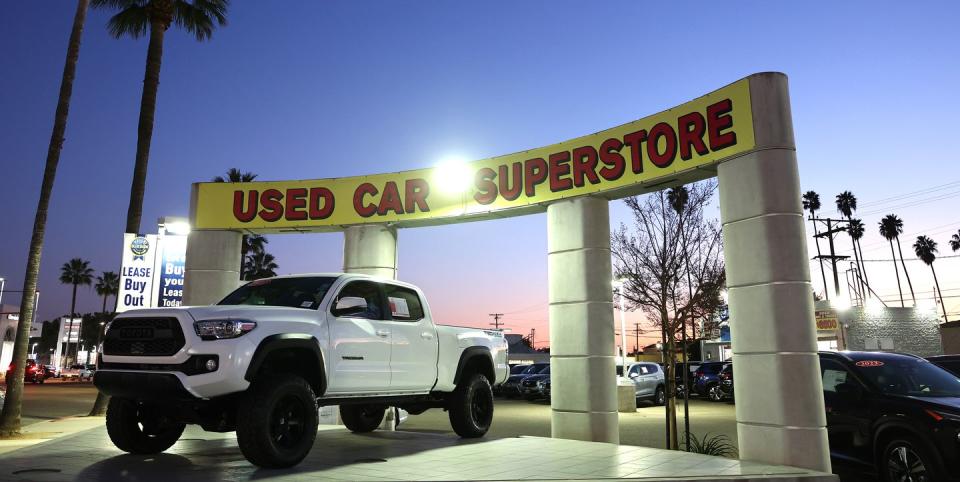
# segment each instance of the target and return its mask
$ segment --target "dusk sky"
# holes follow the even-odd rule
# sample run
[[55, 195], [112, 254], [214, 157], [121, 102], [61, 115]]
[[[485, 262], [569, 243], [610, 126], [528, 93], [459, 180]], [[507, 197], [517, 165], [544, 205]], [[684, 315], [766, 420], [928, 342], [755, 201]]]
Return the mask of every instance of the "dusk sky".
[[[863, 242], [870, 282], [886, 300], [899, 299], [887, 242], [877, 234], [877, 221], [892, 212], [904, 219], [903, 250], [918, 299], [930, 299], [933, 282], [930, 270], [912, 255], [916, 234], [928, 234], [940, 244], [940, 256], [953, 256], [946, 240], [960, 228], [960, 164], [954, 151], [960, 72], [957, 2], [810, 2], [403, 2], [317, 1], [260, 3], [236, 1], [229, 9], [229, 24], [203, 43], [172, 27], [166, 37], [142, 229], [153, 233], [158, 216], [187, 216], [191, 182], [208, 180], [232, 167], [259, 174], [260, 181], [361, 175], [431, 166], [446, 158], [478, 159], [537, 147], [615, 126], [682, 103], [758, 71], [780, 71], [789, 75], [802, 189], [820, 192], [825, 214], [837, 217], [832, 198], [844, 189], [856, 193], [868, 232]], [[94, 10], [87, 16], [68, 127], [50, 210], [40, 278], [40, 320], [69, 312], [70, 287], [57, 283], [59, 267], [73, 256], [91, 260], [94, 269], [118, 271], [135, 147], [147, 40], [112, 39], [105, 29], [109, 13]], [[545, 214], [501, 220], [400, 231], [399, 277], [423, 287], [440, 322], [486, 327], [492, 312], [506, 313], [506, 326], [524, 335], [535, 327], [538, 347], [548, 340]], [[21, 290], [30, 236], [75, 2], [9, 2], [0, 18], [0, 274], [9, 290]], [[270, 235], [269, 251], [277, 256], [281, 274], [341, 270], [342, 234]], [[935, 263], [948, 310], [960, 317], [960, 259], [944, 258]], [[99, 310], [101, 303], [93, 289], [81, 288], [78, 312]], [[612, 228], [629, 220], [629, 211], [618, 201], [611, 203]], [[840, 235], [838, 254], [850, 254], [848, 237]], [[19, 293], [6, 292], [3, 303], [19, 303]], [[820, 292], [819, 268], [811, 264], [815, 288]]]

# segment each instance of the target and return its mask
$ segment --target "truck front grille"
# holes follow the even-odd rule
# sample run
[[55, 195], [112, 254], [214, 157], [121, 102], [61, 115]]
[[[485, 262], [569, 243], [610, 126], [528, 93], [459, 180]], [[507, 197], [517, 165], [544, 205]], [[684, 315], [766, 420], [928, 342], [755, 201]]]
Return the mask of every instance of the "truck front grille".
[[110, 328], [104, 337], [103, 350], [104, 355], [119, 356], [170, 356], [175, 354], [185, 345], [185, 339], [178, 320], [174, 318], [118, 318], [111, 323]]

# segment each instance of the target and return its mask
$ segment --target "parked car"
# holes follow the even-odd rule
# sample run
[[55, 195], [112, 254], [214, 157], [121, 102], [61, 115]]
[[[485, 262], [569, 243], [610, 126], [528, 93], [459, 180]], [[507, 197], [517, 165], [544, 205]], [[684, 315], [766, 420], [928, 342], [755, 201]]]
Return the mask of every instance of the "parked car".
[[61, 372], [61, 377], [68, 380], [72, 379], [83, 380], [84, 378], [83, 373], [87, 371], [87, 365], [83, 364], [73, 364], [68, 367]]
[[551, 380], [549, 376], [539, 382], [538, 382], [541, 393], [543, 397], [549, 400], [551, 397]]
[[520, 389], [523, 397], [529, 400], [534, 400], [543, 398], [543, 394], [541, 392], [540, 382], [550, 377], [550, 367], [548, 366], [536, 374], [529, 376], [523, 379], [520, 384]]
[[630, 366], [627, 373], [627, 377], [634, 383], [636, 400], [651, 400], [656, 405], [663, 405], [665, 402], [665, 377], [664, 372], [658, 364], [647, 362], [639, 362]]
[[721, 401], [726, 399], [733, 400], [734, 398], [734, 386], [733, 363], [729, 363], [724, 366], [718, 376], [720, 381], [719, 386], [720, 398], [715, 400], [714, 395], [715, 391], [710, 393], [711, 400], [716, 401]]
[[86, 364], [79, 370], [78, 377], [79, 381], [90, 381], [92, 380], [96, 370], [96, 365], [92, 364]]
[[352, 273], [274, 276], [245, 283], [213, 306], [127, 310], [113, 319], [103, 336], [102, 351], [94, 382], [100, 392], [110, 396], [106, 419], [107, 434], [116, 447], [128, 453], [151, 454], [162, 452], [175, 444], [190, 423], [215, 432], [236, 431], [239, 450], [250, 463], [267, 469], [295, 466], [310, 452], [316, 438], [319, 406], [338, 405], [343, 424], [354, 433], [372, 432], [383, 422], [387, 407], [396, 407], [416, 415], [433, 408], [445, 409], [454, 433], [467, 439], [485, 436], [495, 416], [491, 386], [507, 378], [507, 343], [501, 331], [436, 324], [423, 292], [414, 285], [390, 279]]
[[906, 354], [875, 352], [820, 352], [820, 363], [831, 456], [840, 463], [855, 461], [874, 467], [881, 481], [939, 481], [956, 479], [960, 474], [960, 379], [955, 375], [922, 358]]
[[692, 383], [692, 390], [691, 394], [696, 394], [703, 397], [709, 397], [711, 390], [719, 391], [719, 374], [723, 367], [728, 362], [706, 362], [700, 364], [694, 374], [694, 379]]
[[[511, 365], [510, 368], [509, 375], [514, 375], [519, 374], [525, 370], [531, 365], [527, 364], [518, 364], [516, 365]], [[494, 395], [502, 395], [503, 393], [502, 389], [503, 383], [499, 383], [493, 387], [493, 391]]]
[[929, 361], [942, 368], [960, 377], [960, 355], [942, 355], [940, 356], [933, 356], [927, 358]]
[[45, 370], [48, 375], [48, 378], [59, 378], [61, 375], [59, 367], [54, 365], [50, 364], [44, 366]]
[[695, 372], [697, 368], [699, 368], [701, 362], [688, 361], [686, 364], [682, 362], [677, 362], [675, 366], [675, 381], [676, 393], [678, 397], [682, 397], [686, 388], [683, 382], [683, 371], [685, 367], [688, 371], [687, 384], [691, 386], [693, 385], [695, 378]]
[[501, 394], [507, 398], [514, 398], [522, 395], [520, 383], [527, 377], [538, 374], [541, 371], [549, 367], [549, 363], [535, 363], [530, 365], [519, 374], [510, 375], [503, 383], [501, 386]]
[[[43, 384], [46, 377], [44, 369], [42, 365], [38, 365], [34, 360], [26, 360], [24, 374], [24, 382], [37, 383]], [[6, 377], [8, 380], [12, 376], [15, 365], [11, 363], [6, 373]]]

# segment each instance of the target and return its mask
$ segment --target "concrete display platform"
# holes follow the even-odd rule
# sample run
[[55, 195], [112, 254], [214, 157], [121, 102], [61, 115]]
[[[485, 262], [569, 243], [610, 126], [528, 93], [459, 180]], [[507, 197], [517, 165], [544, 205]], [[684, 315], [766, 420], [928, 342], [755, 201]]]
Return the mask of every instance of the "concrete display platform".
[[770, 465], [649, 448], [536, 437], [527, 437], [465, 441], [453, 435], [404, 432], [378, 432], [362, 435], [352, 434], [341, 428], [324, 428], [319, 432], [313, 451], [299, 466], [286, 470], [263, 470], [250, 465], [239, 452], [234, 434], [217, 434], [189, 427], [181, 440], [166, 453], [153, 456], [137, 456], [124, 454], [113, 447], [103, 426], [0, 455], [0, 481], [24, 481], [98, 480], [103, 481], [225, 481], [268, 480], [289, 481], [344, 480], [583, 480], [615, 479], [654, 480], [769, 480], [836, 481], [835, 476], [796, 468]]

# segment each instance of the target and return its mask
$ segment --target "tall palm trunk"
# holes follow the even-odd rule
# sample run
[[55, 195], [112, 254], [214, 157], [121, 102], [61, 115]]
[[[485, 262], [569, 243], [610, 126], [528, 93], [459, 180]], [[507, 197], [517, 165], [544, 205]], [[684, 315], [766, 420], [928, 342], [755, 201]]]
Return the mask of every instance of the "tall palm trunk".
[[102, 313], [106, 313], [106, 309], [107, 299], [109, 295], [107, 294], [106, 293], [103, 297], [103, 301], [101, 314]]
[[163, 43], [166, 27], [158, 22], [152, 22], [151, 27], [151, 32], [148, 50], [138, 129], [138, 139], [134, 173], [131, 188], [127, 216], [126, 233], [139, 233], [141, 221], [143, 202], [153, 128], [163, 49]]
[[865, 285], [866, 296], [872, 298], [871, 291], [869, 284], [869, 280], [865, 268], [865, 260], [859, 240], [857, 240], [855, 244], [859, 250], [859, 254], [862, 266], [862, 272], [864, 287]]
[[934, 278], [937, 291], [941, 306], [944, 316], [944, 322], [948, 322], [947, 313], [943, 300], [942, 293], [941, 293], [938, 281], [933, 264], [931, 262], [930, 266]]
[[891, 239], [887, 241], [889, 241], [891, 249], [891, 253], [896, 275], [897, 283], [901, 301], [901, 306], [905, 307], [900, 279], [896, 261], [896, 256], [895, 252], [893, 248], [893, 240]]
[[68, 44], [68, 48], [61, 83], [54, 124], [48, 150], [28, 255], [20, 308], [20, 320], [18, 324], [13, 353], [14, 372], [6, 381], [7, 388], [4, 406], [0, 415], [0, 436], [6, 436], [20, 432], [21, 425], [21, 410], [25, 363], [29, 341], [30, 326], [34, 317], [35, 297], [49, 203], [65, 134], [77, 62], [79, 57], [80, 43], [89, 0], [78, 0], [77, 7]]
[[912, 287], [912, 283], [910, 279], [909, 274], [906, 267], [904, 258], [903, 257], [901, 245], [899, 241], [899, 237], [896, 238], [897, 244], [898, 249], [900, 254], [901, 263], [903, 267], [910, 291], [914, 306], [916, 306], [916, 300], [913, 288]]
[[70, 341], [72, 337], [73, 321], [75, 317], [75, 308], [76, 300], [77, 284], [73, 284], [72, 297], [70, 315], [70, 319], [68, 323], [67, 338], [64, 355], [61, 361], [61, 368], [65, 368], [67, 359], [70, 353]]

